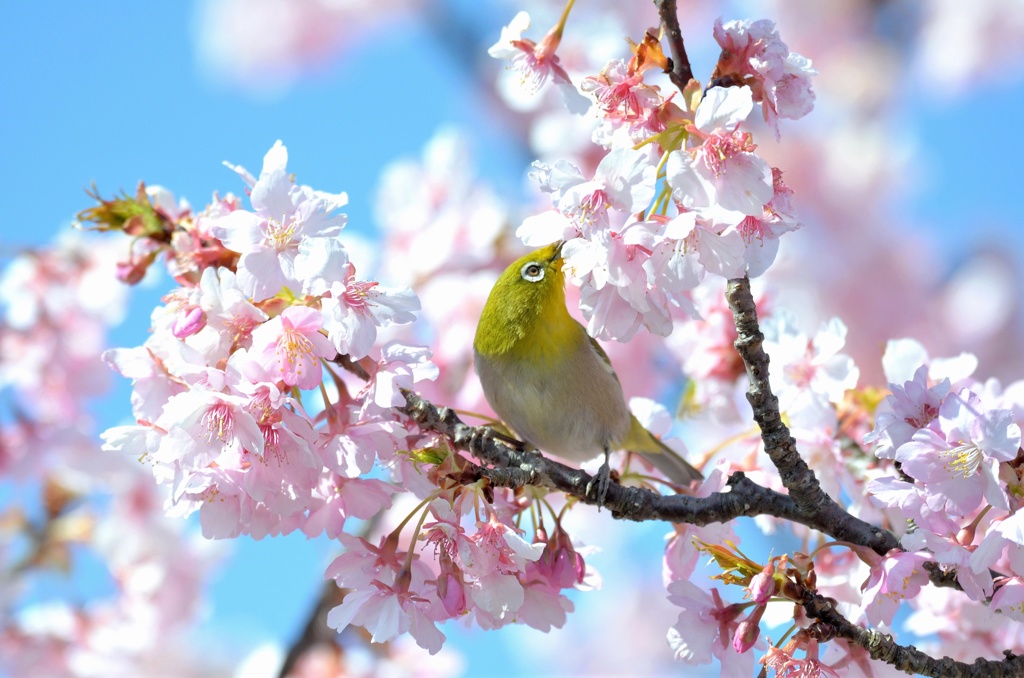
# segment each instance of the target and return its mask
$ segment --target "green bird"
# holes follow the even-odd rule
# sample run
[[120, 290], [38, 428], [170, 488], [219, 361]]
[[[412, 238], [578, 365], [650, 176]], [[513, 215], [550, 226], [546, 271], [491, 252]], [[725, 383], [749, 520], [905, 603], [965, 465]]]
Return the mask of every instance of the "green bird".
[[486, 399], [508, 428], [525, 442], [558, 457], [578, 463], [605, 453], [605, 464], [599, 477], [602, 496], [608, 483], [608, 453], [621, 448], [642, 454], [675, 484], [685, 486], [703, 475], [643, 427], [628, 409], [620, 383], [604, 350], [566, 310], [560, 241], [534, 251], [511, 264], [497, 280], [485, 304], [474, 339], [475, 365]]

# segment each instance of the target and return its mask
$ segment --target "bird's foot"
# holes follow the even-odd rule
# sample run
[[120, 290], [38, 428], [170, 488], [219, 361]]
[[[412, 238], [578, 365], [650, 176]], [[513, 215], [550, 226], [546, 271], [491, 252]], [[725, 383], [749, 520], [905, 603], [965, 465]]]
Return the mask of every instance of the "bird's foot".
[[495, 441], [499, 441], [507, 447], [521, 453], [529, 449], [533, 449], [531, 445], [517, 439], [511, 435], [506, 433], [491, 426], [482, 426], [475, 429], [481, 443], [485, 446], [490, 444]]
[[596, 498], [599, 512], [603, 505], [607, 496], [608, 489], [612, 481], [611, 472], [608, 453], [606, 452], [604, 462], [596, 474], [588, 484], [585, 493], [587, 497], [591, 497], [591, 491], [596, 488]]
[[483, 427], [485, 438], [489, 440], [498, 440], [520, 453], [532, 448], [529, 444], [516, 438], [503, 427], [495, 426]]

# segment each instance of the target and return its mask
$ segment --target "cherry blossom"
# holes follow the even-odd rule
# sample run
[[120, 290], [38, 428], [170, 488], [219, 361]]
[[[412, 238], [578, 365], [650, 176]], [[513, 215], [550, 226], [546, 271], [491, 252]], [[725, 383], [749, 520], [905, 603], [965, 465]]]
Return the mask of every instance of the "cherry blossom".
[[819, 678], [838, 678], [841, 674], [828, 665], [820, 661], [818, 657], [818, 641], [810, 640], [805, 658], [799, 659], [794, 657], [783, 648], [772, 646], [768, 651], [759, 661], [766, 668], [774, 670], [780, 678], [811, 676]]
[[779, 137], [778, 118], [800, 119], [812, 110], [815, 97], [810, 84], [810, 77], [816, 74], [809, 60], [796, 53], [792, 53], [780, 38], [773, 22], [765, 20], [753, 21], [731, 21], [724, 24], [719, 18], [714, 25], [714, 37], [723, 49], [715, 73], [716, 78], [736, 81], [749, 85], [752, 89], [755, 100], [761, 102], [765, 120]]
[[[579, 169], [567, 163], [550, 167], [541, 163], [534, 163], [534, 175], [543, 191], [549, 193], [558, 212], [566, 218], [579, 234], [585, 237], [609, 228], [611, 224], [608, 212], [612, 208], [627, 214], [634, 214], [644, 210], [654, 196], [655, 172], [648, 153], [629, 149], [615, 149], [608, 153], [598, 165], [591, 180], [587, 180]], [[557, 219], [543, 216], [525, 220], [517, 233], [528, 245], [544, 245], [556, 239], [566, 239], [564, 233], [556, 235], [553, 225], [558, 223]]]
[[347, 593], [342, 604], [328, 611], [327, 625], [340, 631], [352, 623], [366, 628], [370, 632], [372, 642], [381, 643], [392, 640], [400, 634], [409, 633], [416, 641], [419, 646], [434, 654], [440, 650], [445, 639], [444, 634], [438, 630], [431, 616], [431, 601], [426, 598], [429, 594], [423, 566], [395, 571], [391, 569], [380, 570], [379, 577], [369, 582], [369, 586]]
[[993, 595], [991, 606], [995, 612], [1003, 614], [1017, 622], [1024, 622], [1024, 583], [1018, 578], [1005, 584]]
[[330, 288], [331, 296], [321, 299], [321, 309], [324, 315], [328, 337], [338, 352], [358, 359], [367, 356], [376, 339], [378, 327], [394, 324], [399, 325], [415, 321], [414, 312], [420, 310], [420, 303], [415, 294], [409, 288], [396, 290], [380, 287], [378, 282], [356, 280], [354, 265], [349, 262], [343, 266], [343, 272]]
[[1019, 577], [1024, 575], [1024, 511], [1018, 510], [998, 522], [983, 538], [970, 557], [970, 566], [972, 570], [979, 571], [995, 566], [1005, 552], [1008, 569]]
[[423, 380], [431, 380], [437, 377], [437, 367], [429, 361], [430, 351], [422, 347], [410, 347], [391, 341], [381, 349], [381, 358], [371, 379], [367, 386], [367, 406], [386, 410], [405, 401], [400, 389], [412, 389], [414, 383]]
[[929, 559], [925, 553], [894, 552], [889, 554], [873, 567], [868, 580], [863, 583], [865, 612], [869, 622], [875, 625], [890, 625], [902, 601], [917, 596], [923, 586], [928, 583], [928, 574], [921, 565]]
[[985, 410], [980, 398], [969, 391], [963, 390], [948, 398], [941, 406], [938, 417], [931, 426], [915, 433], [910, 441], [898, 448], [894, 456], [907, 474], [926, 485], [928, 505], [936, 510], [944, 510], [956, 515], [965, 515], [977, 508], [983, 499], [997, 508], [1005, 508], [1009, 505], [999, 478], [998, 463], [1016, 458], [1022, 433], [1008, 410]]
[[[598, 75], [584, 78], [580, 86], [580, 91], [593, 97], [596, 106], [601, 112], [601, 123], [593, 133], [593, 142], [605, 148], [612, 149], [641, 143], [666, 130], [669, 122], [683, 119], [683, 114], [672, 101], [673, 95], [663, 98], [658, 86], [645, 84], [643, 72], [650, 63], [637, 64], [637, 54], [628, 62], [621, 59], [613, 59], [606, 64]], [[654, 39], [649, 33], [639, 50], [644, 50]], [[657, 67], [663, 70], [665, 65], [659, 61]]]
[[690, 151], [676, 151], [670, 154], [666, 167], [667, 181], [672, 188], [677, 202], [704, 218], [730, 223], [740, 221], [735, 216], [763, 216], [764, 206], [774, 198], [773, 172], [766, 162], [753, 153], [756, 147], [749, 132], [740, 131], [739, 125], [748, 118], [753, 106], [751, 90], [746, 87], [711, 87], [698, 107], [690, 131], [701, 144]]
[[723, 604], [717, 588], [712, 588], [710, 593], [685, 580], [677, 580], [668, 585], [669, 601], [683, 609], [676, 624], [669, 629], [668, 639], [677, 659], [690, 664], [709, 664], [714, 656], [722, 662], [723, 674], [749, 675], [754, 666], [754, 655], [751, 651], [739, 653], [732, 646], [731, 639], [739, 623], [737, 619], [743, 609], [739, 606]]
[[316, 387], [321, 381], [321, 372], [318, 359], [331, 358], [336, 354], [335, 347], [320, 333], [324, 318], [318, 311], [307, 307], [293, 306], [288, 308], [280, 315], [257, 327], [252, 334], [253, 342], [249, 357], [263, 368], [272, 380], [281, 380], [285, 385], [308, 389]]
[[520, 11], [502, 31], [499, 40], [487, 50], [492, 58], [510, 61], [510, 68], [515, 72], [520, 88], [527, 94], [533, 95], [550, 79], [560, 90], [570, 111], [581, 113], [586, 111], [586, 100], [579, 95], [555, 53], [559, 46], [569, 10], [574, 3], [570, 0], [558, 24], [551, 29], [539, 43], [521, 36], [531, 26], [528, 12]]
[[814, 337], [810, 338], [797, 329], [795, 316], [788, 312], [780, 312], [764, 323], [766, 346], [777, 366], [771, 373], [772, 388], [779, 396], [783, 410], [814, 400], [836, 403], [841, 402], [844, 393], [855, 386], [859, 378], [859, 370], [850, 357], [840, 352], [846, 342], [847, 328], [841, 320], [834, 318], [822, 326]]
[[876, 414], [875, 427], [865, 438], [865, 442], [874, 443], [874, 454], [880, 458], [892, 458], [898, 448], [910, 441], [915, 433], [931, 424], [938, 416], [940, 407], [950, 390], [950, 384], [948, 379], [929, 387], [927, 376], [929, 367], [922, 365], [914, 375], [913, 379], [905, 382], [901, 385], [890, 384], [891, 393], [880, 405]]
[[256, 302], [275, 295], [285, 286], [301, 287], [301, 272], [294, 266], [300, 243], [307, 238], [327, 238], [337, 235], [346, 222], [345, 215], [335, 213], [348, 202], [345, 193], [332, 195], [296, 185], [286, 170], [287, 151], [279, 140], [266, 155], [260, 176], [254, 180], [243, 168], [232, 166], [250, 185], [253, 212], [242, 209], [232, 211], [218, 218], [209, 226], [210, 232], [232, 250], [242, 255], [238, 263], [238, 284]]

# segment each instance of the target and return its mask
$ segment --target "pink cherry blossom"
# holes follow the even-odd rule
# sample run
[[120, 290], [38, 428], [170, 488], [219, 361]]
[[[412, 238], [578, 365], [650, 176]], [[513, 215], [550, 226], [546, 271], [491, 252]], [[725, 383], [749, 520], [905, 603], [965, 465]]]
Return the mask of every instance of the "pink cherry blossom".
[[743, 215], [763, 216], [764, 206], [772, 200], [774, 193], [773, 175], [770, 166], [753, 152], [756, 148], [749, 133], [740, 130], [739, 125], [748, 117], [753, 105], [751, 90], [746, 87], [711, 87], [697, 108], [692, 126], [688, 128], [699, 145], [691, 150], [674, 151], [669, 156], [665, 172], [677, 203], [697, 212], [700, 217], [736, 224]]
[[582, 113], [586, 111], [586, 101], [579, 95], [555, 53], [560, 43], [563, 29], [568, 12], [563, 13], [559, 23], [551, 29], [539, 43], [521, 36], [530, 26], [530, 18], [528, 12], [520, 11], [501, 32], [501, 36], [497, 42], [488, 49], [488, 54], [495, 59], [508, 60], [518, 79], [518, 83], [523, 92], [531, 95], [536, 93], [550, 79], [561, 91], [568, 107], [573, 113]]
[[[724, 523], [710, 523], [703, 526], [684, 524], [675, 525], [673, 531], [666, 535], [666, 544], [662, 567], [662, 579], [666, 587], [671, 586], [672, 582], [688, 580], [693, 573], [702, 555], [695, 545], [694, 538], [709, 543], [724, 543], [728, 541], [738, 545], [740, 541], [731, 524]], [[725, 490], [728, 477], [721, 468], [716, 467], [708, 473], [706, 478], [697, 489], [694, 496], [703, 497]]]
[[[590, 76], [581, 81], [580, 90], [594, 98], [597, 107], [602, 113], [601, 124], [594, 132], [593, 141], [606, 149], [639, 143], [667, 128], [662, 115], [668, 101], [663, 99], [656, 86], [644, 84], [642, 73], [630, 73], [628, 63], [621, 59], [613, 59], [607, 63], [598, 76]], [[625, 141], [621, 138], [624, 133]]]
[[679, 302], [682, 298], [681, 293], [696, 288], [708, 272], [728, 279], [744, 276], [746, 268], [744, 260], [745, 246], [741, 234], [735, 230], [720, 233], [708, 222], [698, 218], [695, 212], [683, 212], [666, 223], [664, 237], [654, 248], [648, 266], [654, 275], [658, 287], [672, 293], [674, 301]]
[[340, 538], [347, 551], [334, 560], [327, 569], [325, 576], [334, 579], [339, 586], [350, 589], [343, 602], [328, 613], [327, 625], [340, 631], [351, 624], [362, 626], [371, 632], [373, 642], [386, 642], [403, 633], [410, 633], [421, 647], [435, 653], [439, 650], [445, 637], [434, 625], [444, 614], [443, 607], [437, 602], [436, 590], [426, 582], [432, 578], [430, 570], [420, 560], [413, 558], [406, 567], [406, 553], [397, 550], [397, 541], [383, 537], [379, 546], [375, 547], [365, 540], [341, 533]]
[[871, 574], [862, 587], [864, 594], [863, 602], [868, 621], [873, 625], [890, 625], [903, 600], [915, 597], [924, 585], [928, 584], [929, 576], [922, 564], [930, 559], [926, 554], [895, 551], [890, 553], [871, 569]]
[[438, 594], [447, 612], [453, 616], [460, 615], [469, 611], [467, 595], [467, 577], [464, 571], [463, 555], [471, 552], [472, 544], [466, 531], [460, 523], [460, 516], [446, 500], [437, 499], [428, 506], [435, 521], [425, 523], [423, 527], [423, 538], [428, 545], [432, 545], [440, 568], [440, 573], [437, 580]]
[[956, 573], [956, 579], [965, 594], [972, 600], [982, 600], [992, 595], [994, 586], [992, 574], [987, 568], [973, 569], [971, 563], [973, 545], [961, 543], [959, 538], [936, 534], [924, 529], [906, 533], [901, 540], [901, 546], [908, 551], [928, 550], [937, 564], [953, 568]]
[[991, 605], [992, 610], [1018, 622], [1024, 622], [1024, 582], [1018, 577], [1002, 585], [995, 593], [992, 598]]
[[346, 478], [333, 473], [324, 473], [313, 493], [313, 498], [309, 505], [309, 514], [302, 528], [303, 532], [311, 538], [324, 533], [331, 539], [336, 539], [342, 534], [347, 517], [362, 520], [368, 520], [383, 510], [391, 507], [392, 502], [391, 498], [397, 489], [388, 483], [379, 480], [367, 478]]
[[898, 448], [909, 441], [918, 430], [928, 427], [938, 416], [940, 406], [950, 390], [950, 384], [948, 379], [929, 388], [927, 376], [928, 372], [927, 366], [922, 365], [914, 375], [913, 379], [900, 385], [890, 384], [891, 395], [887, 396], [877, 409], [874, 429], [864, 438], [865, 442], [875, 444], [874, 453], [880, 458], [892, 458]]
[[366, 407], [387, 410], [406, 401], [400, 389], [413, 389], [413, 384], [421, 380], [434, 380], [437, 376], [437, 368], [430, 360], [430, 351], [423, 347], [409, 347], [394, 341], [383, 346], [381, 358], [366, 388]]
[[409, 633], [420, 646], [435, 655], [441, 648], [446, 636], [436, 627], [432, 614], [430, 600], [423, 596], [428, 595], [428, 587], [423, 578], [423, 568], [417, 567], [412, 570], [399, 570], [396, 576], [373, 580], [368, 587], [348, 592], [341, 604], [329, 611], [326, 624], [340, 632], [351, 624], [365, 627], [371, 634], [371, 641], [377, 643], [389, 642], [402, 633]]
[[715, 22], [714, 35], [722, 50], [715, 73], [716, 77], [738, 81], [751, 87], [756, 101], [761, 102], [765, 120], [779, 137], [778, 118], [798, 119], [806, 115], [812, 110], [815, 97], [810, 85], [810, 77], [816, 74], [809, 60], [796, 53], [792, 53], [780, 38], [773, 22], [765, 20], [753, 21], [731, 21], [725, 24], [719, 19]]
[[280, 380], [287, 386], [296, 386], [303, 389], [314, 389], [321, 381], [321, 367], [318, 359], [334, 358], [336, 350], [327, 338], [320, 333], [324, 320], [321, 313], [311, 308], [300, 306], [290, 306], [278, 316], [271, 319], [253, 330], [250, 358], [263, 368], [271, 380]]
[[379, 576], [390, 577], [380, 574], [389, 570], [395, 572], [401, 568], [406, 554], [397, 550], [397, 541], [381, 536], [378, 546], [374, 546], [365, 539], [342, 532], [339, 536], [339, 540], [344, 547], [344, 552], [332, 561], [325, 570], [325, 578], [335, 580], [340, 587], [359, 589], [367, 588], [371, 581]]
[[566, 271], [581, 284], [581, 309], [588, 322], [588, 332], [597, 338], [629, 340], [642, 324], [656, 334], [667, 335], [671, 330], [667, 298], [662, 291], [649, 285], [649, 272], [644, 266], [649, 251], [636, 241], [642, 242], [649, 227], [660, 231], [661, 224], [635, 222], [625, 227], [621, 237], [606, 231], [595, 232], [588, 238], [576, 238], [567, 242], [562, 249]]
[[[533, 628], [546, 633], [555, 628], [562, 628], [567, 620], [567, 613], [574, 611], [574, 606], [571, 600], [561, 593], [557, 587], [540, 582], [530, 582], [524, 589], [524, 599], [516, 614], [516, 620]], [[532, 567], [528, 565], [527, 569], [528, 573]]]
[[751, 278], [761, 276], [771, 265], [777, 256], [779, 237], [783, 234], [798, 229], [800, 224], [795, 217], [791, 203], [792, 190], [783, 182], [781, 170], [772, 167], [774, 196], [763, 208], [763, 214], [759, 216], [747, 215], [738, 223], [726, 229], [723, 234], [733, 229], [742, 236], [745, 244], [745, 253], [746, 273]]
[[805, 658], [801, 659], [793, 657], [791, 652], [775, 646], [769, 647], [768, 651], [759, 661], [765, 668], [774, 670], [778, 678], [839, 678], [841, 674], [832, 667], [820, 661], [818, 657], [818, 641], [811, 640], [807, 649]]
[[929, 384], [936, 384], [947, 379], [954, 387], [969, 378], [978, 367], [978, 358], [966, 352], [952, 358], [931, 358], [923, 345], [918, 340], [905, 338], [888, 340], [882, 360], [886, 378], [890, 383], [901, 384], [914, 378], [919, 367], [923, 365], [928, 365], [927, 375]]
[[970, 566], [972, 570], [979, 571], [993, 567], [1005, 555], [1009, 571], [1018, 576], [1024, 576], [1024, 510], [1017, 509], [1014, 513], [994, 524], [971, 555], [970, 560]]
[[[593, 179], [587, 180], [579, 169], [569, 163], [557, 164], [553, 167], [534, 162], [535, 171], [531, 174], [539, 183], [542, 190], [551, 194], [556, 210], [565, 217], [581, 236], [586, 237], [612, 227], [609, 211], [614, 209], [628, 216], [645, 210], [655, 195], [655, 170], [648, 152], [625, 148], [614, 149], [603, 157], [594, 172]], [[517, 233], [520, 237], [532, 235], [527, 244], [536, 245], [547, 244], [539, 234], [554, 233], [557, 220], [549, 225], [550, 217], [542, 216], [543, 222], [525, 221]]]
[[492, 58], [508, 60], [520, 76], [523, 88], [530, 93], [536, 92], [549, 78], [564, 82], [571, 81], [559, 63], [558, 57], [554, 53], [560, 41], [560, 35], [549, 34], [539, 45], [533, 41], [522, 37], [522, 33], [530, 27], [530, 18], [527, 12], [521, 10], [502, 31], [500, 39], [487, 50]]
[[847, 328], [840, 319], [834, 318], [823, 324], [813, 339], [797, 329], [795, 316], [788, 312], [779, 312], [762, 324], [766, 339], [766, 349], [772, 357], [774, 367], [771, 373], [772, 390], [779, 396], [781, 407], [785, 410], [804, 397], [835, 403], [841, 402], [845, 392], [857, 385], [860, 372], [850, 357], [840, 352], [846, 342]]
[[916, 485], [890, 476], [871, 479], [864, 487], [870, 501], [877, 506], [896, 510], [902, 515], [915, 521], [918, 526], [937, 534], [957, 533], [961, 526], [941, 508], [935, 509], [927, 502], [928, 495], [925, 489]]
[[[254, 212], [238, 209], [219, 218], [210, 227], [210, 232], [232, 250], [242, 255], [238, 265], [238, 285], [256, 302], [278, 294], [285, 286], [301, 287], [300, 274], [295, 265], [300, 243], [307, 238], [324, 238], [336, 236], [345, 224], [346, 216], [335, 213], [348, 202], [345, 194], [329, 194], [296, 185], [286, 170], [287, 151], [279, 140], [265, 156], [263, 168], [258, 179], [251, 183], [251, 200]], [[242, 168], [231, 166], [248, 182], [253, 178]]]
[[235, 459], [248, 452], [263, 454], [264, 438], [256, 421], [245, 407], [246, 402], [244, 398], [207, 390], [197, 386], [169, 399], [155, 425], [166, 433], [153, 457], [159, 463], [169, 464], [189, 471], [201, 469], [227, 457]]
[[153, 422], [160, 416], [165, 403], [173, 396], [189, 389], [179, 381], [171, 379], [165, 364], [153, 350], [146, 347], [108, 349], [100, 357], [109, 367], [121, 375], [132, 380], [133, 391], [131, 399], [133, 415], [138, 419]]
[[312, 492], [318, 484], [320, 464], [312, 448], [316, 435], [306, 418], [282, 407], [259, 423], [264, 438], [263, 453], [249, 458], [245, 477], [244, 488], [249, 496], [273, 513], [287, 515], [303, 511], [310, 505]]
[[199, 285], [199, 304], [205, 319], [205, 326], [189, 338], [188, 343], [196, 348], [206, 359], [209, 364], [216, 364], [221, 360], [226, 359], [235, 348], [249, 348], [253, 330], [267, 319], [267, 314], [253, 305], [239, 287], [236, 275], [227, 268], [210, 268], [204, 269]]
[[586, 564], [582, 555], [573, 546], [571, 537], [559, 524], [551, 536], [544, 544], [544, 550], [536, 561], [527, 564], [526, 573], [528, 588], [543, 581], [555, 589], [571, 588], [583, 583], [586, 575]]
[[998, 475], [998, 463], [1014, 460], [1020, 447], [1021, 432], [1008, 410], [986, 410], [978, 396], [965, 389], [949, 396], [941, 406], [938, 417], [929, 427], [916, 432], [911, 440], [897, 449], [894, 459], [900, 462], [905, 473], [925, 485], [927, 503], [935, 510], [944, 510], [954, 515], [965, 515], [976, 509], [983, 499], [996, 508], [1008, 508], [1006, 494]]
[[738, 626], [738, 618], [743, 608], [736, 605], [725, 605], [721, 599], [717, 588], [712, 588], [710, 593], [685, 580], [678, 580], [668, 584], [669, 601], [683, 609], [676, 624], [669, 629], [668, 639], [677, 660], [692, 664], [708, 664], [715, 657], [722, 661], [722, 673], [750, 675], [754, 664], [753, 652], [738, 653], [733, 647], [731, 640]]
[[408, 433], [402, 424], [393, 417], [386, 417], [387, 410], [376, 410], [365, 416], [361, 409], [353, 405], [336, 419], [332, 419], [327, 430], [321, 432], [318, 450], [325, 467], [347, 478], [354, 478], [370, 472], [378, 458], [385, 465], [393, 464], [397, 451], [404, 448]]
[[320, 302], [329, 338], [339, 353], [348, 355], [354, 359], [360, 359], [368, 354], [377, 336], [377, 328], [397, 324], [405, 324], [415, 321], [414, 312], [420, 310], [420, 303], [416, 295], [408, 288], [396, 290], [382, 287], [377, 282], [356, 280], [354, 266], [348, 261], [343, 267], [343, 271], [330, 288], [330, 297], [324, 297]]

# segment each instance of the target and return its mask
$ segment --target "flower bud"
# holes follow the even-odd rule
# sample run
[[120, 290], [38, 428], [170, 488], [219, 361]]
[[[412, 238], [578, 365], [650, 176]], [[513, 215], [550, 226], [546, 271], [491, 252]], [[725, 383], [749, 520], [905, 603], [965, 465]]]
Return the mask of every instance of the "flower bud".
[[184, 339], [197, 333], [206, 326], [207, 320], [205, 313], [199, 306], [194, 306], [183, 314], [180, 314], [176, 319], [171, 333], [178, 339]]
[[749, 616], [739, 623], [736, 633], [733, 639], [733, 647], [736, 652], [741, 654], [751, 649], [757, 641], [760, 631], [759, 622], [767, 606], [763, 604], [754, 607]]

